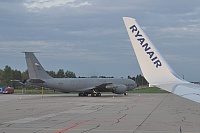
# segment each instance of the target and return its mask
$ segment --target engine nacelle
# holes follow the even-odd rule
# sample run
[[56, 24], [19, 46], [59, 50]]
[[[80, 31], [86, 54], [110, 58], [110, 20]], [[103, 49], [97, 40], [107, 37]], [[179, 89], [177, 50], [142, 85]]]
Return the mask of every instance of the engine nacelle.
[[112, 89], [112, 92], [116, 94], [122, 94], [126, 93], [127, 87], [125, 85], [121, 84], [119, 85], [114, 85]]

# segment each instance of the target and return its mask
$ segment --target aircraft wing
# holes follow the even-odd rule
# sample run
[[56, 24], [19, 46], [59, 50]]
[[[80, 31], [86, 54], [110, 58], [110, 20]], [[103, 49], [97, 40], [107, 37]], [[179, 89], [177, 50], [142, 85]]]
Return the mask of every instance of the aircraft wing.
[[160, 88], [169, 91], [167, 92], [171, 92], [182, 97], [189, 99], [196, 102], [200, 103], [200, 85], [195, 84], [191, 83], [183, 83], [175, 84], [171, 83], [173, 84], [161, 84], [155, 85]]
[[[200, 85], [190, 83], [186, 81], [176, 74], [176, 73], [168, 64], [159, 52], [155, 46], [146, 35], [142, 29], [138, 24], [135, 19], [127, 17], [123, 17], [124, 22], [134, 50], [139, 64], [142, 72], [144, 76], [149, 83], [151, 85], [156, 86], [160, 88], [169, 92], [171, 92], [180, 96], [191, 100], [200, 103]], [[153, 27], [152, 28], [152, 32], [154, 32]]]
[[89, 87], [87, 88], [79, 89], [79, 91], [90, 91], [95, 90], [100, 92], [103, 91], [101, 92], [105, 91], [105, 89], [109, 90], [106, 88], [108, 85], [112, 85], [112, 83], [104, 83], [99, 85]]

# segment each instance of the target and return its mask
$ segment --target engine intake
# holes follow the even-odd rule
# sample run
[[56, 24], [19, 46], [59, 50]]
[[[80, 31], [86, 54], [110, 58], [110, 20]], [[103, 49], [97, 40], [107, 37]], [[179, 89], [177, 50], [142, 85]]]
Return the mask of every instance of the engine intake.
[[116, 94], [122, 94], [126, 93], [127, 87], [125, 85], [121, 84], [117, 85], [114, 85], [112, 89], [112, 92]]

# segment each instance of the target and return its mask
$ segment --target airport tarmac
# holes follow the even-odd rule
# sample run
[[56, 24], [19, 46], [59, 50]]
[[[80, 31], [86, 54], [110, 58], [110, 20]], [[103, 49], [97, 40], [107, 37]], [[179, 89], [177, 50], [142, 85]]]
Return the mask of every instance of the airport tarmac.
[[164, 93], [166, 94], [129, 94], [128, 96], [109, 94], [102, 94], [102, 97], [78, 97], [76, 94], [43, 95], [43, 99], [41, 95], [0, 95], [0, 133], [68, 133], [66, 132], [73, 133], [200, 133], [200, 104], [188, 100], [172, 94]]

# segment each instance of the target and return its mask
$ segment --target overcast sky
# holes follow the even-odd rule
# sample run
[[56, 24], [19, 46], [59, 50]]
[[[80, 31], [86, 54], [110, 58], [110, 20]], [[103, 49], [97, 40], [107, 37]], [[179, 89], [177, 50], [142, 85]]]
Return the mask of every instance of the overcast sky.
[[108, 76], [121, 77], [134, 76], [141, 73], [139, 66], [122, 19], [123, 16], [134, 17], [148, 36], [178, 75], [183, 76], [190, 81], [200, 81], [200, 1], [198, 0], [168, 0], [0, 0], [0, 69], [4, 69], [5, 65], [8, 65], [15, 69], [23, 71], [27, 69], [24, 56], [21, 51], [29, 51], [42, 52], [35, 54], [45, 69], [57, 71], [61, 68], [65, 70], [69, 70], [75, 72], [77, 76], [102, 76], [100, 75]]

